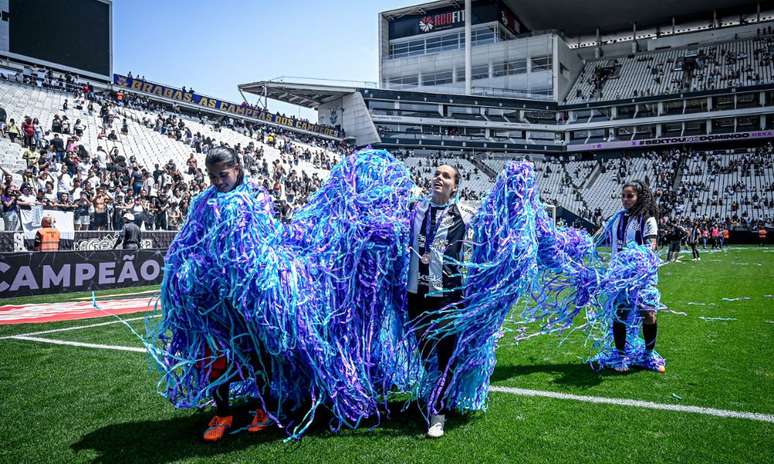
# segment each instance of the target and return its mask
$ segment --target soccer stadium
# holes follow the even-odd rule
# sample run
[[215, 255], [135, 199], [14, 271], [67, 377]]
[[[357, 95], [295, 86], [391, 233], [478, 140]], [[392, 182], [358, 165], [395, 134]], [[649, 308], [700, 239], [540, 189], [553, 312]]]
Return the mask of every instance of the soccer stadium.
[[[182, 7], [124, 0], [0, 0], [0, 462], [770, 462], [774, 459], [774, 1], [442, 0], [340, 4], [358, 24], [315, 16], [322, 2], [186, 2], [185, 9], [242, 17], [260, 7], [260, 21], [279, 22], [295, 15], [294, 33], [340, 37], [340, 49], [330, 49], [330, 60], [367, 61], [377, 64], [368, 81], [330, 64], [328, 74], [304, 75], [304, 67], [279, 58], [296, 46], [268, 33], [261, 36], [277, 53], [267, 62], [250, 51], [249, 28], [201, 26], [201, 36], [225, 34], [229, 49], [196, 66], [216, 68], [231, 56], [248, 56], [259, 65], [238, 76], [212, 73], [225, 93], [190, 72], [185, 80], [166, 80], [138, 71], [144, 63], [124, 50], [140, 44], [170, 75], [190, 67], [178, 53], [179, 38], [162, 14]], [[365, 48], [342, 29], [367, 31], [374, 56], [360, 56]], [[126, 30], [148, 20], [146, 36], [126, 37]]]

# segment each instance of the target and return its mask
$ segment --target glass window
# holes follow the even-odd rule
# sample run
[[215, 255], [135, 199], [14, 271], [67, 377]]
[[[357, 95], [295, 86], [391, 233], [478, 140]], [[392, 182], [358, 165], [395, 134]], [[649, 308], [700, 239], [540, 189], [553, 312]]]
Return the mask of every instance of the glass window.
[[441, 48], [444, 50], [457, 49], [464, 45], [464, 36], [461, 40], [460, 33], [454, 33], [452, 34], [446, 35], [442, 37], [442, 43]]
[[515, 59], [517, 60], [506, 61], [508, 62], [495, 63], [493, 66], [493, 77], [508, 75], [514, 75], [519, 74], [526, 73], [526, 59]]
[[447, 71], [442, 71], [440, 72], [423, 74], [422, 81], [422, 85], [425, 86], [442, 85], [452, 83], [452, 71], [451, 70]]
[[398, 88], [409, 87], [418, 85], [418, 75], [410, 75], [408, 76], [401, 76], [393, 77], [389, 79], [389, 88]]
[[[472, 66], [472, 74], [471, 78], [474, 80], [483, 79], [487, 79], [489, 76], [489, 67], [487, 63], [482, 65]], [[463, 70], [463, 79], [464, 81], [464, 68]]]
[[531, 71], [534, 72], [546, 70], [550, 70], [552, 66], [552, 57], [549, 55], [545, 56], [533, 57], [531, 59], [531, 64], [532, 66]]

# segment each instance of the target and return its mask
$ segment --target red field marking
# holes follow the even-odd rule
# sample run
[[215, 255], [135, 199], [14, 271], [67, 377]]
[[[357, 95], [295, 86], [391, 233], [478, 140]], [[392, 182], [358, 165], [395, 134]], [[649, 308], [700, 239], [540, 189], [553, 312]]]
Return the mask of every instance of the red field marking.
[[0, 306], [0, 325], [25, 324], [34, 324], [104, 317], [113, 314], [118, 315], [152, 311], [157, 300], [148, 297], [142, 298], [126, 299], [96, 302], [100, 309], [95, 308], [90, 301], [53, 303], [16, 305], [8, 305]]

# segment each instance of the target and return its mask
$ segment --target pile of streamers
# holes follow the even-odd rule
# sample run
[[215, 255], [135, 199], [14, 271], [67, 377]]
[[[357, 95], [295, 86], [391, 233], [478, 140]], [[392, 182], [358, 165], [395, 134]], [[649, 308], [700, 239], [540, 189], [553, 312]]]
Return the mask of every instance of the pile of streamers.
[[[167, 252], [160, 301], [163, 315], [156, 324], [149, 320], [145, 344], [160, 372], [159, 391], [178, 408], [206, 407], [216, 388], [229, 381], [231, 398], [256, 400], [291, 439], [302, 436], [321, 407], [329, 411], [331, 430], [377, 424], [389, 412], [388, 400], [406, 392], [428, 404], [427, 414], [435, 413], [435, 405], [464, 412], [484, 409], [498, 341], [514, 304], [529, 301], [513, 318], [523, 324], [538, 323], [540, 334], [570, 330], [577, 315], [584, 314], [583, 327], [603, 355], [609, 351], [616, 299], [624, 298], [658, 307], [655, 273], [658, 258], [649, 250], [632, 246], [618, 253], [607, 269], [601, 262], [591, 236], [579, 230], [555, 227], [539, 199], [532, 164], [525, 162], [508, 164], [471, 223], [466, 256], [458, 265], [464, 276], [462, 289], [447, 289], [464, 294], [462, 304], [440, 309], [430, 323], [406, 321], [406, 302], [409, 256], [410, 207], [414, 186], [406, 166], [384, 150], [365, 150], [345, 158], [333, 168], [330, 178], [288, 224], [274, 219], [272, 198], [262, 188], [247, 182], [224, 194], [211, 187], [193, 200], [186, 221]], [[434, 339], [454, 335], [458, 341], [446, 373], [434, 372], [424, 366], [415, 334], [420, 329]]]

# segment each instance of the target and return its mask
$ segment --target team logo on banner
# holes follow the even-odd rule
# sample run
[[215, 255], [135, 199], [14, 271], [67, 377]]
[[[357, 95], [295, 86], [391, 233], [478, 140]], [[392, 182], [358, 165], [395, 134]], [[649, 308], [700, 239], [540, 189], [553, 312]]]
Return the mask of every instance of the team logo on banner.
[[421, 31], [424, 32], [429, 32], [433, 29], [434, 25], [433, 22], [433, 18], [430, 16], [425, 16], [420, 19], [419, 26]]

